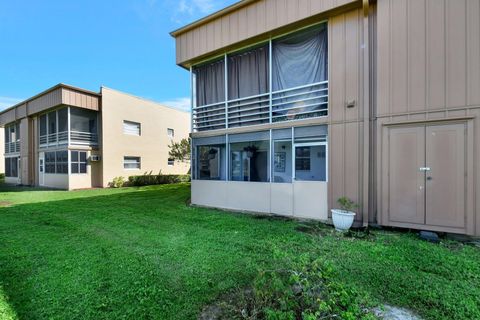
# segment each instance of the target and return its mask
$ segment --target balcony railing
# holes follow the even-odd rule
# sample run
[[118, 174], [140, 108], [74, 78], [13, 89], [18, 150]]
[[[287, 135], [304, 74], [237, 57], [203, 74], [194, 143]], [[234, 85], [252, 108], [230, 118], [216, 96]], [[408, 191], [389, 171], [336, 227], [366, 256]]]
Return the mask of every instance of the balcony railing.
[[96, 145], [98, 142], [98, 137], [96, 133], [83, 132], [77, 131], [70, 131], [70, 135], [68, 131], [64, 131], [62, 132], [54, 133], [46, 135], [39, 136], [39, 141], [40, 147], [44, 147], [68, 144], [70, 141], [70, 144], [83, 145]]
[[203, 131], [236, 127], [304, 119], [306, 118], [328, 116], [328, 81], [324, 81], [316, 83], [283, 90], [246, 97], [207, 105], [194, 107], [193, 112], [193, 129], [196, 131]]
[[19, 153], [20, 151], [20, 141], [17, 141], [13, 142], [6, 142], [5, 145], [5, 149], [4, 147], [5, 154], [12, 153]]

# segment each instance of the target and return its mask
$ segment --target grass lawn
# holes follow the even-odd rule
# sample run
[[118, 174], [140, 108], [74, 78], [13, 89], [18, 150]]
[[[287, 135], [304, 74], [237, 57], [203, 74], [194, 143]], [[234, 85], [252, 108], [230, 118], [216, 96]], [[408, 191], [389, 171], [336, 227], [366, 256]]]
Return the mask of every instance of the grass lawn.
[[188, 184], [133, 188], [91, 190], [70, 192], [0, 187], [0, 319], [195, 319], [202, 308], [224, 293], [236, 287], [248, 286], [260, 269], [281, 267], [275, 256], [280, 254], [294, 258], [301, 253], [326, 259], [336, 270], [338, 279], [368, 296], [372, 303], [385, 303], [410, 308], [426, 319], [480, 319], [480, 252], [478, 248], [450, 241], [435, 244], [419, 241], [414, 234], [388, 231], [376, 231], [364, 238], [339, 236], [329, 228], [320, 228], [313, 234], [296, 231], [301, 222], [277, 219], [260, 219], [252, 216], [186, 206], [190, 194]]

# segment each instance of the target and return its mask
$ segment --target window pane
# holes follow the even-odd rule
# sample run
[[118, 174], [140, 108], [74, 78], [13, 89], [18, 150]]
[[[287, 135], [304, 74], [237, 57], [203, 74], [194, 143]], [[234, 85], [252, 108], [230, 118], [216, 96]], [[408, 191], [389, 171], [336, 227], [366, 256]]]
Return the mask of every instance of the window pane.
[[282, 183], [292, 183], [292, 148], [291, 137], [290, 139], [274, 140], [273, 143], [274, 148], [273, 165], [273, 171], [272, 175], [273, 179], [273, 182]]
[[10, 127], [5, 127], [4, 129], [5, 141], [6, 143], [11, 142], [10, 137]]
[[175, 137], [174, 136], [174, 129], [168, 128], [167, 131], [167, 135], [171, 138]]
[[71, 151], [71, 162], [78, 162], [78, 158], [79, 160], [78, 156], [79, 152], [77, 151]]
[[129, 157], [124, 157], [124, 169], [140, 169], [140, 157], [133, 157], [127, 156]]
[[71, 163], [71, 173], [74, 174], [79, 173], [79, 164], [77, 163]]
[[80, 163], [80, 173], [87, 173], [87, 169], [86, 169], [87, 167], [85, 163]]
[[230, 178], [234, 181], [249, 181], [268, 182], [269, 158], [269, 141], [255, 141], [249, 142], [234, 143], [230, 144]]
[[56, 123], [56, 113], [55, 111], [48, 113], [48, 133], [51, 134], [55, 133], [57, 132]]
[[41, 118], [39, 120], [40, 124], [40, 135], [42, 136], [47, 134], [47, 115], [45, 114], [39, 117]]
[[80, 160], [80, 162], [86, 162], [86, 160], [87, 156], [86, 158], [87, 153], [85, 152], [79, 152]]
[[198, 146], [198, 161], [197, 168], [198, 172], [197, 179], [202, 180], [225, 180], [226, 176], [225, 167], [225, 154], [226, 150], [225, 145], [213, 145], [209, 146]]
[[10, 167], [11, 173], [11, 177], [18, 177], [18, 157], [13, 157], [15, 158], [10, 158], [11, 162]]
[[58, 131], [60, 132], [64, 132], [68, 131], [68, 109], [66, 108], [62, 108], [57, 111], [58, 113]]
[[327, 162], [326, 155], [326, 145], [320, 145], [316, 146], [308, 146], [296, 147], [295, 154], [295, 176], [296, 180], [307, 181], [326, 181], [326, 166]]
[[71, 130], [74, 131], [82, 132], [97, 133], [96, 122], [97, 116], [97, 112], [95, 111], [77, 108], [71, 107], [70, 110], [70, 114]]
[[129, 121], [124, 121], [123, 124], [123, 130], [124, 134], [134, 135], [139, 136], [141, 132], [141, 127], [140, 123], [133, 122]]

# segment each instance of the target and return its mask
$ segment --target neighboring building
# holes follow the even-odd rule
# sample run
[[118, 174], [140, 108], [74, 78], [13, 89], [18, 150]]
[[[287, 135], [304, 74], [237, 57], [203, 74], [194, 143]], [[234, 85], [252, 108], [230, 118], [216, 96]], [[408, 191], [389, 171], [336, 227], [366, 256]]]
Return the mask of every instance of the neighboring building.
[[[5, 165], [4, 156], [2, 152], [0, 152], [0, 174], [6, 173], [5, 172]], [[0, 146], [3, 145], [4, 145], [4, 130], [1, 130], [0, 128]]]
[[189, 113], [178, 110], [147, 100], [104, 87], [97, 93], [63, 84], [59, 84], [0, 113], [0, 126], [5, 126], [5, 170], [7, 183], [41, 186], [65, 189], [75, 189], [97, 187], [107, 187], [114, 178], [120, 176], [126, 177], [151, 172], [156, 174], [160, 171], [166, 174], [186, 174], [189, 169], [189, 164], [169, 159], [168, 152], [171, 141], [178, 141], [189, 136]]
[[480, 150], [480, 0], [439, 1], [435, 0], [336, 0], [244, 0], [175, 31], [177, 64], [191, 71], [192, 95], [193, 160], [192, 203], [205, 206], [268, 213], [327, 221], [339, 197], [346, 196], [359, 203], [355, 225], [374, 224], [476, 235], [480, 235], [480, 186]]

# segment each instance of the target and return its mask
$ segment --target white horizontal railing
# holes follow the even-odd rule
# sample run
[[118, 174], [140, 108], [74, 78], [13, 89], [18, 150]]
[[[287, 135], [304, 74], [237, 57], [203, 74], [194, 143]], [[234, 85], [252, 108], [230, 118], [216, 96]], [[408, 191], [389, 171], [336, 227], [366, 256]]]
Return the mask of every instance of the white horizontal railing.
[[195, 107], [193, 109], [193, 127], [195, 131], [201, 131], [230, 128], [235, 127], [303, 119], [307, 118], [328, 116], [328, 81], [320, 82], [277, 91], [269, 92], [257, 95], [241, 98]]
[[85, 144], [89, 145], [93, 144], [97, 144], [98, 140], [97, 134], [88, 132], [72, 131], [70, 131], [70, 142], [76, 144]]
[[4, 146], [4, 152], [5, 154], [12, 153], [19, 153], [20, 151], [20, 141], [16, 141], [14, 142], [6, 142]]
[[41, 147], [45, 147], [66, 144], [70, 143], [73, 144], [90, 145], [94, 145], [98, 143], [98, 137], [96, 133], [85, 132], [77, 131], [64, 131], [62, 132], [54, 133], [46, 135], [39, 136], [39, 143]]

